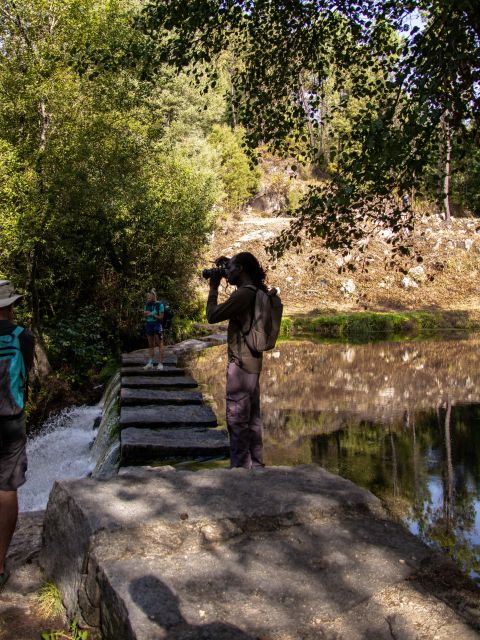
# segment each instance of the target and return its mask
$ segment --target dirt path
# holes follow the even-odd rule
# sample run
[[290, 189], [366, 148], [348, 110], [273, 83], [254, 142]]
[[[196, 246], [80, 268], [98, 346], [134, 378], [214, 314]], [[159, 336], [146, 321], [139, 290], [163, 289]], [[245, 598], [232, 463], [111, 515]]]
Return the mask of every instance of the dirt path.
[[39, 591], [46, 581], [38, 562], [38, 556], [41, 546], [41, 539], [42, 525], [44, 512], [34, 512], [20, 515], [17, 527], [7, 558], [7, 563], [12, 575], [0, 595], [0, 640], [36, 640], [41, 638], [42, 632], [52, 630], [66, 630], [64, 619], [60, 616], [50, 619], [40, 613], [38, 595]]

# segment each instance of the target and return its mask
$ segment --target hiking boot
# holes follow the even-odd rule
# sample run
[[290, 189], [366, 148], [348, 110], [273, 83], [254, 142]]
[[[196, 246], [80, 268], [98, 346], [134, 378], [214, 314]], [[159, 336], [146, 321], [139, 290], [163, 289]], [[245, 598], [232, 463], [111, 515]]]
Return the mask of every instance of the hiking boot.
[[159, 363], [157, 367], [157, 371], [158, 369], [159, 371], [164, 369], [164, 365], [161, 363]]
[[149, 370], [153, 369], [154, 366], [152, 361], [150, 361], [142, 368], [145, 370]]

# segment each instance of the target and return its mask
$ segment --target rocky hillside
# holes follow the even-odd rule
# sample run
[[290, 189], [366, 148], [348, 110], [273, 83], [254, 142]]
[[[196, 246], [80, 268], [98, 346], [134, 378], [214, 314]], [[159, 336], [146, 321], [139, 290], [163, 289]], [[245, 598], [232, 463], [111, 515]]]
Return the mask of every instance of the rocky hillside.
[[[207, 261], [221, 255], [228, 255], [247, 250], [256, 254], [269, 272], [269, 284], [280, 286], [287, 312], [299, 314], [318, 312], [357, 310], [457, 310], [475, 313], [480, 307], [480, 218], [457, 218], [447, 224], [440, 216], [423, 211], [418, 214], [413, 242], [424, 258], [424, 263], [412, 267], [407, 277], [398, 271], [386, 269], [385, 255], [389, 253], [388, 230], [381, 232], [368, 248], [368, 271], [362, 270], [360, 264], [354, 273], [339, 273], [339, 267], [352, 257], [343, 258], [331, 252], [325, 252], [326, 262], [312, 269], [307, 257], [320, 246], [314, 241], [305, 241], [300, 254], [291, 251], [277, 262], [274, 269], [265, 251], [265, 245], [290, 223], [285, 214], [289, 204], [297, 201], [308, 185], [308, 180], [300, 180], [292, 176], [287, 164], [271, 158], [263, 161], [263, 181], [259, 191], [249, 207], [238, 214], [220, 219], [208, 250]], [[205, 294], [205, 284], [199, 282], [199, 288]]]

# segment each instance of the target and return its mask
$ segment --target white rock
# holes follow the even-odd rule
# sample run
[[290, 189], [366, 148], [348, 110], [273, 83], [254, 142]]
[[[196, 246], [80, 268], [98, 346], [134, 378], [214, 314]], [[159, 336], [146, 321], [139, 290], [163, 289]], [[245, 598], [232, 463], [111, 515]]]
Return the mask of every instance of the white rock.
[[472, 248], [473, 242], [473, 241], [469, 239], [464, 239], [466, 240], [457, 240], [456, 243], [456, 247], [460, 249], [462, 249], [468, 251]]
[[275, 233], [273, 231], [263, 230], [258, 230], [251, 232], [240, 237], [239, 240], [241, 242], [248, 242], [252, 241], [259, 240], [263, 241], [271, 239], [275, 237]]
[[356, 290], [356, 286], [352, 279], [348, 279], [342, 283], [341, 288], [340, 286], [340, 291], [346, 295], [348, 295], [353, 294]]
[[425, 269], [420, 265], [410, 268], [408, 274], [417, 281], [421, 281], [422, 282], [426, 280], [426, 276]]
[[411, 278], [405, 275], [401, 282], [401, 286], [405, 289], [418, 288], [418, 285], [416, 281]]
[[393, 238], [394, 232], [390, 229], [382, 229], [378, 234], [378, 236], [382, 239], [386, 240], [391, 238], [392, 236]]

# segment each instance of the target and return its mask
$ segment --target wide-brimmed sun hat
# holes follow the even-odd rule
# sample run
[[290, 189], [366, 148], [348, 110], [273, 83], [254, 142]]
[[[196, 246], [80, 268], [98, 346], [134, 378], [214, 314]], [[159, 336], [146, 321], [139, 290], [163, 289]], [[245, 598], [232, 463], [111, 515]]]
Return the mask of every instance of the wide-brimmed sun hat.
[[23, 296], [15, 293], [15, 289], [13, 284], [7, 280], [0, 280], [0, 308], [4, 308], [16, 303], [19, 300], [23, 298]]

